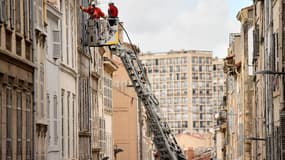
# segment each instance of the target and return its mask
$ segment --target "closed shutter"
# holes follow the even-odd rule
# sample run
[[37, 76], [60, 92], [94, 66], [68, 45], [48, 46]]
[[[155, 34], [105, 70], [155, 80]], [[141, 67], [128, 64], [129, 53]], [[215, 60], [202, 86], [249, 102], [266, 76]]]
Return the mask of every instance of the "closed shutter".
[[21, 14], [22, 7], [20, 7], [21, 5], [21, 1], [15, 1], [15, 6], [17, 6], [17, 9], [13, 11], [15, 11], [15, 22], [16, 32], [21, 33], [21, 18], [24, 16], [22, 15]]
[[259, 29], [258, 24], [255, 28], [255, 30], [253, 32], [253, 44], [254, 42], [253, 47], [253, 58], [254, 60], [258, 58], [256, 57], [259, 56]]
[[61, 38], [60, 34], [60, 31], [56, 30], [54, 30], [53, 33], [53, 58], [55, 59], [59, 59], [61, 56], [61, 43], [60, 36]]
[[281, 154], [282, 158], [280, 159], [285, 159], [285, 111], [281, 111], [280, 116], [280, 124], [281, 140]]
[[11, 29], [14, 29], [15, 25], [15, 12], [14, 14], [15, 9], [14, 0], [10, 0], [10, 25]]
[[1, 11], [0, 15], [1, 13], [0, 18], [0, 23], [4, 23], [7, 24], [7, 18], [8, 20], [7, 15], [8, 15], [7, 10], [8, 12], [7, 8], [8, 6], [7, 5], [7, 1], [5, 0], [0, 0], [1, 6], [0, 13]]
[[34, 8], [33, 1], [35, 0], [29, 0], [29, 8], [28, 6], [29, 10], [29, 21], [28, 22], [30, 27], [29, 30], [29, 36], [31, 40], [33, 37], [33, 31], [32, 27], [34, 26], [32, 26], [34, 19], [33, 21], [33, 16], [35, 12], [33, 12], [33, 6]]
[[29, 29], [29, 17], [28, 12], [29, 8], [28, 10], [28, 3], [30, 3], [26, 0], [24, 0], [23, 3], [23, 8], [24, 22], [24, 35], [27, 37], [29, 34], [28, 27]]
[[[285, 46], [285, 35], [284, 31], [285, 25], [285, 1], [283, 1], [282, 8], [282, 14], [281, 12], [282, 16], [281, 14], [282, 20], [282, 29], [283, 29], [281, 37], [282, 38], [281, 42], [283, 43], [280, 45]], [[285, 63], [285, 47], [282, 47], [282, 59], [284, 65]]]
[[3, 3], [2, 5], [3, 1], [4, 0], [0, 0], [0, 23], [3, 23], [4, 21], [3, 14], [2, 16], [3, 12], [2, 14], [3, 10], [3, 6], [2, 8]]
[[39, 27], [40, 27], [41, 30], [43, 27], [43, 0], [38, 0], [38, 4], [39, 2], [38, 7], [38, 22], [37, 22]]
[[274, 33], [272, 38], [274, 39], [272, 40], [273, 46], [273, 52], [272, 63], [273, 71], [277, 71], [279, 70], [279, 66], [278, 64], [279, 60], [278, 49], [278, 33]]

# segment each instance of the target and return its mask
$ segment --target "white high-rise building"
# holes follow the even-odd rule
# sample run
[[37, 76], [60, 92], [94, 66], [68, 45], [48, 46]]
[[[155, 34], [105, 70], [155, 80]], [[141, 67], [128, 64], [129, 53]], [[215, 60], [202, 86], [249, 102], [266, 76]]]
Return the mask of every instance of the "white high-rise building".
[[212, 98], [213, 94], [212, 81], [212, 52], [210, 51], [188, 50], [190, 51], [172, 51], [164, 53], [150, 53], [139, 56], [145, 65], [149, 79], [152, 85], [152, 88], [160, 103], [161, 117], [163, 120], [167, 122], [175, 134], [181, 133], [185, 131], [200, 133], [205, 133], [209, 131], [209, 129], [213, 127], [213, 112]]

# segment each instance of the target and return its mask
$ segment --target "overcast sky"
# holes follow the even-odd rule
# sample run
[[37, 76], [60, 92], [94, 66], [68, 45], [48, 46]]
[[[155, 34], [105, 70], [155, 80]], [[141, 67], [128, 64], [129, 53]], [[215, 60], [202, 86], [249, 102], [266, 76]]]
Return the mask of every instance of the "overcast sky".
[[[236, 18], [237, 12], [242, 8], [251, 4], [253, 0], [175, 0], [177, 1], [169, 0], [114, 0], [118, 7], [120, 20], [123, 21], [126, 28], [133, 43], [139, 46], [142, 52], [160, 52], [169, 51], [170, 49], [177, 50], [189, 50], [193, 49], [204, 50], [209, 50], [214, 52], [214, 56], [225, 57], [228, 44], [228, 35], [232, 32], [240, 32], [240, 25]], [[107, 5], [108, 0], [101, 0], [102, 7]]]

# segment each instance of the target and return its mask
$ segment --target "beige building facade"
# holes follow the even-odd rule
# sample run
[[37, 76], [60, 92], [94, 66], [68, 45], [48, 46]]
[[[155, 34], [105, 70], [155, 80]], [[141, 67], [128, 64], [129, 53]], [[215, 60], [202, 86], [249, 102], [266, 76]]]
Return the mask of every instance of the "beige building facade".
[[124, 67], [124, 66], [119, 58], [117, 58], [116, 63], [118, 67], [118, 71], [114, 72], [113, 78], [114, 82], [113, 89], [113, 97], [114, 101], [113, 112], [112, 118], [113, 124], [114, 145], [124, 150], [123, 152], [117, 154], [117, 159], [130, 159], [137, 160], [139, 155], [138, 150], [138, 134], [139, 136], [138, 127], [138, 98], [135, 91], [132, 87], [127, 86], [132, 84]]
[[46, 39], [45, 26], [46, 22], [45, 15], [45, 1], [0, 1], [0, 38], [0, 53], [1, 91], [0, 122], [1, 126], [0, 135], [0, 153], [1, 159], [21, 159], [46, 158], [46, 138], [47, 126], [45, 98], [45, 53]]
[[[150, 131], [148, 127], [147, 117], [142, 102], [138, 100], [137, 94], [132, 86], [131, 88], [132, 83], [126, 70], [124, 66], [119, 57], [114, 57], [115, 62], [118, 66], [118, 70], [114, 72], [113, 77], [114, 84], [113, 87], [113, 97], [114, 103], [112, 120], [113, 122], [113, 131], [114, 145], [119, 148], [123, 149], [123, 152], [118, 153], [117, 156], [118, 159], [125, 159], [142, 160], [147, 159], [151, 160], [153, 157], [153, 144], [151, 139], [151, 135]], [[130, 47], [129, 44], [124, 47]]]
[[252, 159], [253, 142], [258, 139], [254, 135], [256, 131], [253, 127], [254, 100], [254, 80], [252, 64], [253, 50], [253, 18], [254, 9], [253, 6], [251, 6], [244, 8], [238, 13], [237, 18], [241, 23], [241, 32], [238, 34], [230, 34], [230, 42], [228, 50], [228, 55], [224, 60], [225, 64], [224, 71], [226, 74], [226, 83], [225, 104], [225, 108], [227, 121], [227, 125], [226, 129], [224, 133], [224, 145], [223, 150], [224, 152], [223, 157], [218, 157], [221, 159], [243, 159], [247, 160]]

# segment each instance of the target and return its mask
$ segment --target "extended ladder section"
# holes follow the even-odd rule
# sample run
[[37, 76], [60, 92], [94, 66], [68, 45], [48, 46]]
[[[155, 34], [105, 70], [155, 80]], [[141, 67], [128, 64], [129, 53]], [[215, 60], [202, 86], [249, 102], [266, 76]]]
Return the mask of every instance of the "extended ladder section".
[[134, 88], [138, 96], [143, 103], [146, 110], [146, 113], [148, 117], [150, 128], [153, 134], [153, 141], [159, 153], [160, 160], [184, 160], [186, 159], [181, 149], [178, 145], [173, 134], [171, 134], [171, 131], [167, 123], [162, 122], [157, 114], [159, 110], [159, 103], [152, 91], [150, 83], [147, 77], [146, 72], [141, 62], [136, 54], [133, 50], [124, 48], [124, 47], [119, 45], [115, 48], [112, 48], [111, 51], [114, 54], [120, 57], [132, 82]]
[[109, 46], [111, 50], [112, 54], [119, 56], [124, 65], [133, 85], [138, 96], [140, 98], [144, 105], [149, 122], [150, 129], [153, 134], [153, 141], [159, 153], [160, 160], [184, 160], [186, 159], [181, 149], [178, 145], [175, 139], [174, 135], [172, 135], [168, 124], [161, 121], [158, 114], [159, 110], [159, 103], [152, 91], [150, 83], [147, 77], [146, 72], [140, 61], [137, 56], [134, 50], [129, 49], [119, 45], [118, 35], [118, 18], [113, 26], [111, 26], [104, 20], [95, 21], [89, 18], [87, 28], [88, 42], [88, 46], [91, 47]]

